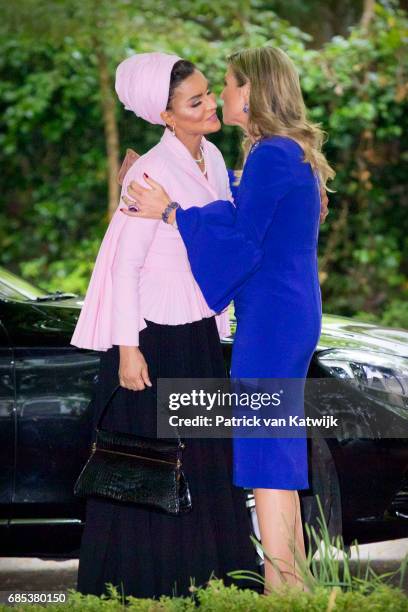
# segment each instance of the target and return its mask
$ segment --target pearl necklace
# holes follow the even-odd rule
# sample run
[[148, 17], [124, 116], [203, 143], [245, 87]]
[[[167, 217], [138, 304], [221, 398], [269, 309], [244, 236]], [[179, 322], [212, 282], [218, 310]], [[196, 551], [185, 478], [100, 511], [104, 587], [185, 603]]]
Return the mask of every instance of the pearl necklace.
[[200, 149], [201, 157], [198, 159], [193, 158], [196, 163], [201, 163], [204, 159], [204, 153], [202, 145], [200, 145]]
[[202, 171], [204, 175], [205, 175], [207, 171], [206, 167], [206, 163], [204, 155], [204, 151], [202, 145], [200, 145], [200, 149], [201, 157], [198, 159], [193, 158], [194, 160], [197, 164], [202, 163], [204, 160], [204, 168]]

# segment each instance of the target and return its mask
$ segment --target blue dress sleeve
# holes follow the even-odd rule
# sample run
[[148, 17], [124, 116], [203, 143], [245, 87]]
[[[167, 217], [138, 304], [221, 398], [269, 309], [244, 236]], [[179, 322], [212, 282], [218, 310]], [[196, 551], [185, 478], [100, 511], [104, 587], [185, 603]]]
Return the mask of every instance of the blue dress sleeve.
[[188, 252], [188, 256], [193, 274], [200, 287], [209, 307], [218, 312], [228, 306], [234, 295], [252, 272], [259, 266], [262, 256], [262, 252], [251, 236], [240, 230], [236, 222], [236, 207], [229, 201], [219, 200], [202, 207], [191, 207], [187, 209], [177, 209], [176, 214], [177, 224]]
[[263, 254], [263, 240], [272, 221], [277, 203], [293, 185], [293, 179], [287, 155], [281, 148], [262, 144], [250, 154], [244, 169], [236, 199], [236, 205], [224, 200], [219, 200], [201, 207], [193, 206], [186, 209], [177, 208], [176, 215], [177, 225], [187, 250], [192, 271], [210, 308], [217, 312], [226, 307], [247, 281], [261, 265]]

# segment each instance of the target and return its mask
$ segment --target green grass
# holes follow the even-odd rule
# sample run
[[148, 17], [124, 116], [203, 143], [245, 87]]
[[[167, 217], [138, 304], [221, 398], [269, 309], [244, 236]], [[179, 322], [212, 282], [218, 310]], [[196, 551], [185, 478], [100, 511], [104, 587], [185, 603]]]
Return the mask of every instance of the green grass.
[[[220, 580], [211, 580], [206, 589], [199, 589], [189, 598], [172, 598], [162, 597], [159, 601], [129, 597], [125, 607], [122, 597], [116, 589], [112, 587], [110, 595], [100, 598], [90, 595], [85, 596], [71, 589], [66, 603], [45, 606], [35, 605], [16, 605], [13, 609], [17, 611], [27, 611], [36, 612], [45, 608], [50, 612], [81, 612], [104, 611], [114, 612], [126, 609], [130, 611], [145, 612], [191, 612], [199, 608], [200, 612], [333, 612], [408, 612], [408, 599], [400, 590], [381, 583], [376, 585], [369, 591], [360, 588], [344, 591], [337, 587], [316, 586], [312, 592], [306, 593], [296, 588], [284, 587], [278, 592], [263, 596], [249, 589], [239, 589], [235, 586], [225, 587]], [[11, 609], [6, 606], [0, 606], [1, 611], [7, 612]]]
[[[389, 586], [397, 580], [400, 589], [402, 589], [408, 564], [408, 553], [396, 570], [378, 575], [374, 570], [370, 560], [361, 560], [357, 541], [353, 541], [358, 559], [351, 561], [349, 552], [345, 546], [341, 535], [330, 537], [319, 496], [316, 497], [320, 515], [317, 519], [318, 525], [317, 531], [306, 523], [305, 528], [308, 541], [308, 554], [305, 560], [295, 553], [295, 558], [299, 567], [300, 575], [308, 589], [313, 592], [321, 588], [331, 589], [335, 588], [345, 592], [356, 591], [369, 593], [378, 587]], [[264, 584], [264, 579], [262, 575], [246, 571], [237, 571], [228, 574], [237, 579], [246, 580]], [[257, 539], [252, 536], [253, 544], [262, 550], [265, 557], [271, 562], [285, 583], [285, 575], [280, 572], [277, 560], [270, 556]], [[319, 560], [314, 555], [312, 550], [319, 550]]]

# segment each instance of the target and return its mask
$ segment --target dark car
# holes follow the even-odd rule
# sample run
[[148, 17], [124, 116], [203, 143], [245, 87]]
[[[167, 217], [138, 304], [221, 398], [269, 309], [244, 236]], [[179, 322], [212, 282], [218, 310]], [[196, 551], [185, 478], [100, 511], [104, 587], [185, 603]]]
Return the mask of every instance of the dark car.
[[[92, 406], [90, 402], [97, 377], [100, 352], [76, 349], [70, 342], [82, 302], [76, 295], [59, 292], [48, 294], [0, 267], [0, 497], [1, 555], [77, 555], [85, 512], [85, 501], [73, 496], [73, 485], [90, 452]], [[342, 415], [347, 434], [337, 438], [310, 440], [311, 489], [301, 493], [303, 517], [307, 521], [316, 525], [317, 510], [316, 493], [320, 497], [331, 533], [342, 532], [347, 543], [356, 538], [361, 542], [408, 536], [408, 347], [408, 332], [359, 322], [345, 318], [325, 316], [320, 340], [309, 370], [310, 379], [337, 379], [336, 390], [321, 393], [312, 410], [321, 414], [334, 406]], [[394, 425], [400, 437], [388, 437], [375, 430], [379, 419]], [[223, 341], [226, 362], [229, 363], [233, 338]], [[248, 492], [248, 506], [253, 508], [253, 498]], [[372, 434], [367, 436], [367, 427], [372, 421]], [[366, 428], [359, 429], [363, 421]]]

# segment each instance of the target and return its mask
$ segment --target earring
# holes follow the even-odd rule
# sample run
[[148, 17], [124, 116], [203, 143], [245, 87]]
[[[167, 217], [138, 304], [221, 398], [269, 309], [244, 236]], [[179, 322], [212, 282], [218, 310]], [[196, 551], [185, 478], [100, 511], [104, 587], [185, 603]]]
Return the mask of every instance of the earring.
[[249, 107], [248, 103], [245, 103], [243, 108], [243, 112], [246, 113], [250, 112], [249, 111]]
[[173, 136], [176, 136], [175, 128], [175, 124], [173, 124], [172, 128], [172, 132]]

